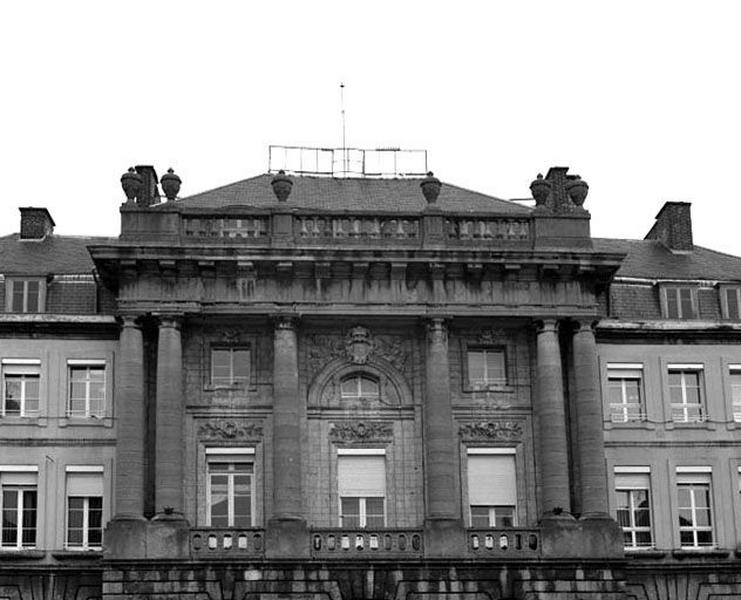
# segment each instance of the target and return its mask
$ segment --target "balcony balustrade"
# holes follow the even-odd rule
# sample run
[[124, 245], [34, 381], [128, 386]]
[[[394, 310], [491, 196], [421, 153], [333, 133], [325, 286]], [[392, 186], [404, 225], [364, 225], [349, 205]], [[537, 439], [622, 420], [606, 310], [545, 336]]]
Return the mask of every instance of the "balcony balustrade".
[[359, 529], [352, 530], [339, 528], [340, 529], [313, 529], [311, 535], [311, 553], [313, 558], [367, 559], [372, 557], [383, 558], [419, 558], [423, 556], [423, 535], [422, 530], [390, 529], [371, 530]]
[[507, 558], [534, 558], [540, 556], [540, 544], [539, 533], [537, 529], [467, 529], [467, 545], [468, 553], [478, 558], [495, 558], [499, 560]]
[[191, 553], [194, 558], [226, 558], [259, 557], [264, 556], [264, 529], [251, 528], [247, 529], [199, 528], [190, 530]]
[[498, 218], [447, 218], [446, 223], [447, 239], [454, 241], [521, 241], [530, 239], [530, 219]]
[[418, 218], [362, 216], [355, 217], [339, 216], [300, 216], [295, 218], [294, 223], [295, 237], [302, 240], [311, 239], [317, 239], [326, 240], [330, 239], [359, 240], [389, 239], [400, 240], [418, 239], [420, 227]]

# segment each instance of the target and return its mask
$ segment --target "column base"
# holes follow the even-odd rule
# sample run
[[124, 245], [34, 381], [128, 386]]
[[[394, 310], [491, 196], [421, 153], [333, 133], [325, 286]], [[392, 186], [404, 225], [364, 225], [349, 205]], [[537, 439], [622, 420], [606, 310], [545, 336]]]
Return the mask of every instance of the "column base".
[[180, 515], [166, 515], [161, 518], [155, 517], [151, 522], [141, 517], [130, 517], [126, 515], [118, 515], [106, 526], [104, 552], [106, 559], [116, 560], [123, 559], [190, 559], [190, 526], [187, 520]]
[[610, 516], [603, 513], [593, 513], [593, 515], [585, 515], [577, 520], [570, 515], [549, 515], [542, 518], [540, 523], [541, 531], [541, 545], [543, 558], [570, 558], [575, 559], [586, 557], [604, 559], [618, 559], [624, 557], [623, 536], [622, 528]]
[[270, 519], [267, 524], [265, 550], [266, 558], [285, 558], [289, 559], [310, 558], [310, 534], [305, 519]]
[[465, 530], [461, 519], [439, 518], [430, 518], [425, 520], [424, 527], [424, 551], [425, 557], [434, 558], [462, 556], [466, 553], [466, 539]]

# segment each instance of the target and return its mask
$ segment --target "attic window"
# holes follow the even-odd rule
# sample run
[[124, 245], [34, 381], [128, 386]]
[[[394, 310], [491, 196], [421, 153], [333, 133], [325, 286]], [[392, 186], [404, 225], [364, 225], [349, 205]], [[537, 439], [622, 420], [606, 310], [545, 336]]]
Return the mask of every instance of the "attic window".
[[668, 286], [663, 289], [664, 300], [663, 305], [665, 318], [672, 319], [692, 319], [697, 317], [697, 303], [694, 289], [689, 287]]
[[720, 291], [721, 299], [721, 305], [723, 318], [731, 320], [737, 320], [741, 319], [741, 287], [721, 287]]
[[37, 313], [44, 312], [45, 297], [46, 293], [45, 280], [42, 278], [6, 278], [6, 311], [16, 313]]

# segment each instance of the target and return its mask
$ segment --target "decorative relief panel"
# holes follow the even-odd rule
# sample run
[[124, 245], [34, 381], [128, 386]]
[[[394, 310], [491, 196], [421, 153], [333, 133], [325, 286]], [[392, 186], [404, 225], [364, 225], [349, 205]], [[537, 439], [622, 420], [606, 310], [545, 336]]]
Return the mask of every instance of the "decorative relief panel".
[[334, 442], [358, 443], [384, 441], [388, 441], [392, 439], [393, 435], [392, 423], [374, 421], [356, 422], [347, 421], [333, 423], [329, 435], [330, 439]]
[[309, 361], [313, 372], [318, 372], [327, 363], [336, 358], [346, 359], [353, 364], [367, 364], [370, 359], [374, 357], [384, 360], [403, 373], [407, 371], [409, 358], [401, 338], [390, 336], [373, 336], [367, 328], [360, 326], [356, 326], [351, 329], [345, 337], [329, 335], [315, 335], [309, 336]]
[[263, 428], [253, 423], [242, 423], [232, 420], [215, 420], [202, 424], [198, 429], [198, 435], [200, 439], [221, 440], [256, 440], [262, 438], [263, 434]]
[[517, 421], [489, 421], [487, 422], [469, 423], [460, 425], [459, 434], [462, 440], [468, 442], [474, 442], [481, 441], [485, 442], [498, 441], [517, 441], [521, 439], [523, 432], [521, 423]]

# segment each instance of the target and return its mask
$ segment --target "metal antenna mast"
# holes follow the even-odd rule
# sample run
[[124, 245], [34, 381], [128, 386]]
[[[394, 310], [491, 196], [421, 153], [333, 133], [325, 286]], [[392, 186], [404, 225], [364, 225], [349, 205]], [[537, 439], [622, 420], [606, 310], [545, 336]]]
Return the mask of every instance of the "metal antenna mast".
[[342, 81], [340, 84], [341, 114], [342, 124], [342, 141], [343, 163], [343, 174], [347, 175], [348, 169], [347, 158], [346, 131], [345, 113], [344, 98], [344, 84]]

